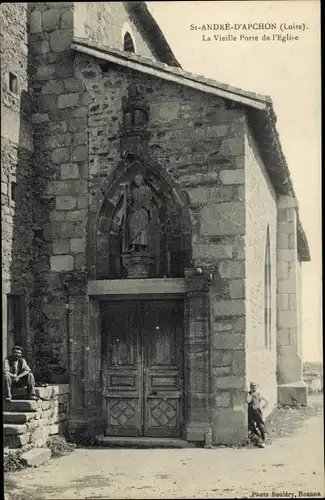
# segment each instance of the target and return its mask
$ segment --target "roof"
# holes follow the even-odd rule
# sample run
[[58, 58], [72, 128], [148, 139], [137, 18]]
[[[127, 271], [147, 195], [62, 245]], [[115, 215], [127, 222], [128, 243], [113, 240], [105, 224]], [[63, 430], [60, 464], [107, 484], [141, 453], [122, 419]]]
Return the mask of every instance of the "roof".
[[170, 65], [171, 66], [180, 67], [179, 63], [176, 59], [171, 49], [157, 23], [150, 13], [145, 4], [145, 2], [138, 2], [124, 2], [125, 7], [128, 11], [139, 23], [139, 30], [143, 29], [146, 37], [153, 48], [156, 55], [159, 60]]
[[[259, 146], [264, 163], [275, 191], [279, 195], [291, 196], [296, 199], [295, 193], [289, 169], [281, 144], [278, 132], [276, 128], [276, 115], [273, 108], [272, 99], [268, 96], [250, 92], [185, 71], [179, 67], [174, 67], [162, 62], [158, 62], [148, 58], [97, 44], [86, 39], [74, 38], [71, 45], [72, 49], [92, 56], [107, 62], [114, 63], [128, 68], [137, 71], [163, 79], [223, 98], [244, 107], [247, 113], [248, 121]], [[298, 212], [298, 254], [301, 261], [307, 261], [311, 260], [307, 239], [300, 221]]]

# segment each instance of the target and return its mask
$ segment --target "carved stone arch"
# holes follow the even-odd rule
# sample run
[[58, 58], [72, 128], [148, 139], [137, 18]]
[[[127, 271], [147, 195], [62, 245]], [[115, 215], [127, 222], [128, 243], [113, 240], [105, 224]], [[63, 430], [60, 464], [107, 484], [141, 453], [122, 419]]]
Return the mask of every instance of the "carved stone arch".
[[[120, 232], [121, 228], [118, 224], [124, 192], [124, 186], [134, 174], [140, 171], [144, 175], [145, 181], [151, 188], [156, 209], [159, 213], [159, 229], [161, 237], [159, 245], [160, 256], [157, 265], [157, 277], [170, 276], [184, 276], [184, 269], [191, 266], [192, 254], [192, 223], [188, 197], [187, 193], [181, 189], [161, 165], [154, 161], [131, 161], [126, 159], [119, 162], [113, 172], [102, 184], [93, 197], [90, 210], [88, 234], [87, 259], [90, 279], [107, 279], [124, 277], [121, 267], [119, 273], [117, 259], [120, 259], [121, 247]], [[166, 254], [163, 255], [162, 242], [164, 237], [166, 238], [165, 247]], [[157, 228], [151, 234], [158, 235]], [[162, 218], [164, 224], [162, 229]], [[112, 264], [114, 258], [116, 263]], [[163, 229], [166, 234], [162, 233]]]

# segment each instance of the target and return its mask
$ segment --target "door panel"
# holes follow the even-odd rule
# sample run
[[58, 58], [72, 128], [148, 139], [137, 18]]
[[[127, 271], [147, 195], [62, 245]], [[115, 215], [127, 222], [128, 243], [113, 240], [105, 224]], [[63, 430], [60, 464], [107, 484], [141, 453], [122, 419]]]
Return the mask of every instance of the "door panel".
[[152, 301], [144, 303], [143, 351], [144, 365], [144, 435], [151, 436], [176, 437], [180, 435], [182, 408], [181, 402], [182, 390], [182, 349], [180, 349], [181, 329], [183, 321], [183, 313], [180, 301], [164, 301]]
[[140, 334], [138, 318], [138, 306], [137, 302], [111, 303], [103, 303], [103, 382], [107, 413], [107, 427], [106, 434], [122, 436], [138, 436], [143, 434], [142, 411], [142, 363], [140, 349]]
[[107, 415], [107, 435], [128, 436], [149, 436], [172, 437], [180, 436], [182, 422], [183, 370], [182, 350], [180, 343], [182, 338], [183, 318], [183, 302], [176, 300], [155, 300], [149, 301], [105, 302], [102, 307], [103, 329], [103, 384]]

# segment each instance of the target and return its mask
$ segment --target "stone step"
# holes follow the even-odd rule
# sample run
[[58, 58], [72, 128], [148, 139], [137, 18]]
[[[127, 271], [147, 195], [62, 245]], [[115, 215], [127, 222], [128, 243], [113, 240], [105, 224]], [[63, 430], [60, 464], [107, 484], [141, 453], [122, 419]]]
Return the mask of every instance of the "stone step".
[[51, 455], [51, 453], [50, 449], [46, 448], [34, 448], [22, 454], [21, 458], [25, 461], [27, 466], [32, 467], [36, 467], [46, 462], [50, 459]]
[[15, 449], [20, 448], [27, 444], [29, 444], [28, 443], [30, 439], [30, 434], [28, 431], [27, 433], [13, 436], [14, 435], [4, 435], [3, 443], [4, 447], [13, 448]]
[[28, 430], [28, 428], [26, 424], [21, 425], [19, 424], [4, 424], [3, 426], [4, 436], [15, 436], [26, 433]]
[[3, 418], [4, 424], [23, 424], [35, 418], [35, 412], [12, 412], [8, 411], [10, 412], [3, 412]]
[[120, 447], [151, 448], [191, 448], [196, 446], [184, 440], [179, 438], [169, 438], [147, 437], [124, 437], [106, 436], [103, 434], [99, 434], [96, 438], [97, 443], [104, 446], [115, 447]]
[[37, 411], [40, 407], [41, 409], [41, 401], [29, 400], [11, 400], [10, 402], [5, 400], [3, 408], [5, 412], [32, 412]]

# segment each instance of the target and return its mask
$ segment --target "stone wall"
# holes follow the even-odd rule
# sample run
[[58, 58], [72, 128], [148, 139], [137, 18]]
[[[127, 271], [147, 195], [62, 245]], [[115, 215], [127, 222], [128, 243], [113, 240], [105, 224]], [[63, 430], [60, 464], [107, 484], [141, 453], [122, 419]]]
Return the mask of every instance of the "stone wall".
[[22, 400], [13, 400], [9, 403], [5, 401], [4, 408], [4, 443], [5, 447], [16, 448], [26, 451], [32, 448], [44, 447], [49, 436], [65, 434], [67, 427], [67, 422], [69, 411], [69, 385], [50, 385], [46, 387], [37, 387], [36, 392], [40, 399], [38, 401]]
[[[30, 109], [31, 105], [28, 87], [27, 7], [27, 3], [1, 3], [1, 28], [0, 33], [1, 55], [1, 189], [2, 265], [3, 354], [7, 353], [7, 340], [11, 346], [15, 338], [7, 338], [7, 294], [19, 295], [21, 299], [23, 312], [25, 319], [22, 329], [22, 341], [26, 343], [27, 355], [30, 351], [30, 347], [27, 342], [30, 328], [30, 305], [33, 283], [32, 271], [33, 219], [33, 182], [32, 165], [33, 143], [30, 119]], [[15, 82], [10, 88], [10, 73]]]
[[[245, 187], [246, 197], [246, 233], [245, 237], [246, 249], [246, 383], [248, 388], [250, 381], [258, 382], [261, 391], [269, 401], [269, 411], [276, 402], [277, 383], [276, 378], [276, 328], [277, 322], [276, 313], [276, 294], [277, 286], [276, 261], [277, 217], [276, 197], [256, 144], [247, 126], [246, 135], [246, 162], [245, 171], [246, 183]], [[271, 329], [265, 334], [265, 282], [265, 264], [268, 227], [269, 229], [271, 282]]]
[[143, 31], [136, 20], [132, 18], [123, 2], [102, 2], [86, 3], [76, 2], [74, 7], [75, 11], [74, 18], [74, 30], [75, 36], [116, 49], [123, 50], [123, 41], [125, 33], [129, 31], [134, 43], [135, 53], [147, 57], [154, 59], [156, 58], [150, 44], [146, 39]]

